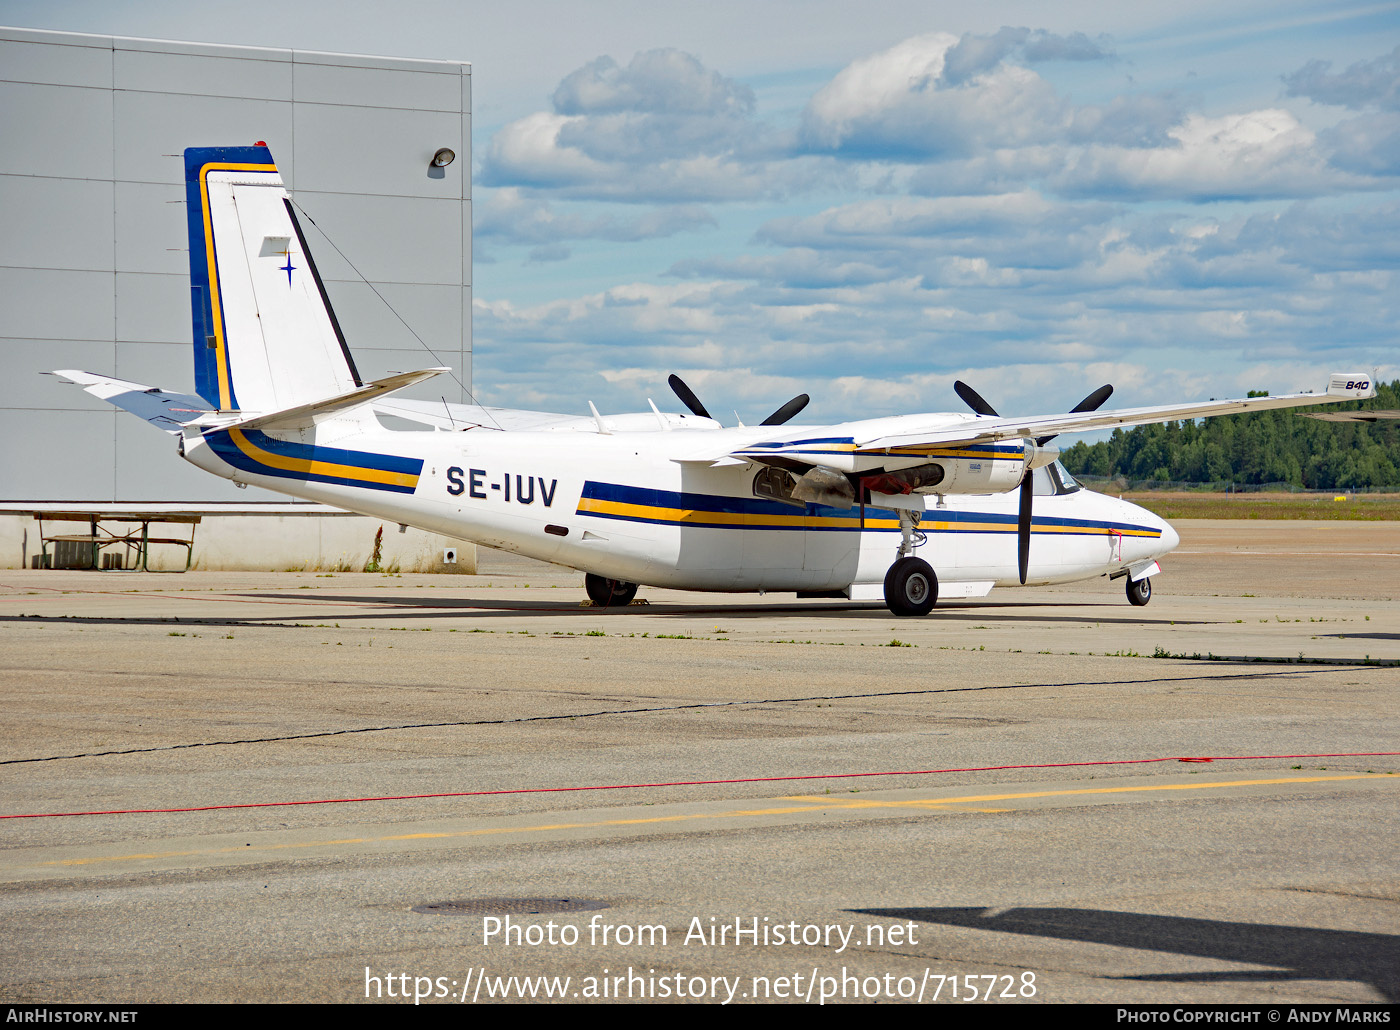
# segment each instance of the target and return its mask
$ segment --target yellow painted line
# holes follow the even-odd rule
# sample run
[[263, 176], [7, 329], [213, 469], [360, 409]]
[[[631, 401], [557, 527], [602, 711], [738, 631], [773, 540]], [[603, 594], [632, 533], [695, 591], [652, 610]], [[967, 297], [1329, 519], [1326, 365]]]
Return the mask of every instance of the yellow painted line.
[[1324, 777], [1295, 777], [1259, 780], [1243, 780], [1212, 783], [1167, 784], [1079, 789], [971, 796], [958, 798], [891, 801], [838, 799], [825, 796], [793, 796], [785, 800], [800, 800], [820, 804], [852, 808], [877, 807], [921, 807], [957, 804], [970, 804], [1049, 797], [1175, 790], [1190, 790], [1231, 787], [1290, 784], [1368, 779], [1396, 779], [1385, 774], [1355, 774]]
[[458, 831], [325, 840], [279, 844], [233, 847], [57, 860], [39, 863], [43, 866], [79, 866], [98, 863], [240, 853], [251, 854], [259, 852], [350, 844], [360, 844], [415, 840], [463, 838], [478, 836], [636, 825], [736, 817], [750, 817], [785, 814], [811, 813], [811, 806], [802, 806], [683, 815], [568, 823], [545, 824], [523, 827], [504, 827]]
[[[921, 808], [934, 811], [953, 805], [1046, 797], [1139, 792], [1159, 790], [1189, 790], [1228, 787], [1291, 784], [1369, 779], [1397, 779], [1383, 774], [1356, 774], [1323, 777], [1285, 778], [1207, 783], [1095, 788], [893, 801], [870, 799], [859, 801], [828, 796], [796, 796], [775, 800], [804, 802], [798, 805], [679, 815], [542, 824], [522, 827], [500, 827], [444, 832], [430, 832], [370, 837], [360, 837], [261, 845], [255, 847], [243, 846], [54, 860], [38, 864], [42, 866], [81, 866], [102, 863], [230, 854], [255, 854], [262, 852], [353, 844], [389, 843], [398, 841], [456, 839], [484, 836], [659, 824], [718, 819], [812, 813], [819, 807], [846, 809], [879, 808]], [[976, 809], [976, 811], [1003, 812], [1007, 809]]]
[[882, 801], [870, 799], [858, 800], [817, 795], [818, 796], [795, 796], [786, 800], [806, 801], [818, 806], [848, 809], [877, 808], [920, 808], [932, 810], [965, 811], [992, 814], [1012, 811], [1011, 809], [997, 808], [968, 807], [959, 799], [922, 799], [899, 801]]

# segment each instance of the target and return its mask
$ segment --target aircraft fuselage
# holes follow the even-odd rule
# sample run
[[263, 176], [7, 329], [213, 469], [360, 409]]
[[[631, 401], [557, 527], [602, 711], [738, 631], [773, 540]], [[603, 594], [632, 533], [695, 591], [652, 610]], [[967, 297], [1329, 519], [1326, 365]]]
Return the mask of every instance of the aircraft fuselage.
[[[413, 432], [369, 428], [355, 433], [333, 423], [307, 433], [186, 432], [183, 455], [198, 466], [223, 477], [616, 579], [659, 586], [712, 591], [841, 591], [878, 599], [880, 585], [902, 539], [897, 512], [877, 495], [864, 508], [785, 503], [753, 493], [761, 463], [695, 464], [671, 459], [686, 433]], [[1084, 489], [1036, 497], [1028, 584], [1066, 582], [1137, 568], [1172, 550], [1178, 539], [1168, 524], [1143, 508]], [[1017, 497], [1012, 493], [884, 498], [889, 504], [918, 510], [925, 541], [918, 554], [937, 571], [943, 597], [975, 596], [997, 585], [1017, 584]]]

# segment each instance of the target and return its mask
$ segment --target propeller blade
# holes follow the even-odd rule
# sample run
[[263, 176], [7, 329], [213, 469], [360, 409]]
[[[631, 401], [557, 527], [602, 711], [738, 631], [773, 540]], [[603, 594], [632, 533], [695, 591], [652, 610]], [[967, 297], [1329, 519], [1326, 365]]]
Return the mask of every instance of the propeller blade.
[[[1018, 564], [1020, 583], [1025, 585], [1028, 569], [1033, 499], [1033, 475], [1027, 470], [1021, 481], [1019, 493], [1018, 532]], [[996, 417], [997, 413], [973, 388], [961, 381], [954, 381], [954, 391], [976, 414]], [[1072, 409], [1070, 413], [1082, 413], [1096, 410], [1113, 394], [1113, 386], [1106, 384], [1090, 394]], [[1034, 439], [1037, 446], [1046, 446], [1058, 433]]]
[[1082, 413], [1096, 410], [1113, 394], [1113, 385], [1105, 384], [1091, 393], [1077, 405], [1071, 409], [1071, 413]]
[[809, 404], [810, 397], [804, 393], [793, 398], [787, 402], [760, 424], [764, 426], [784, 424], [799, 413]]
[[676, 374], [671, 374], [668, 378], [668, 385], [687, 408], [694, 414], [703, 418], [708, 418], [712, 417], [690, 388]]
[[1031, 527], [1033, 487], [1032, 474], [1027, 473], [1022, 480], [1020, 488], [1018, 523], [1018, 558], [1020, 583], [1024, 586], [1027, 576]]
[[963, 401], [977, 414], [996, 417], [998, 413], [969, 385], [961, 381], [955, 381], [954, 390]]
[[[1113, 394], [1113, 388], [1111, 384], [1105, 384], [1091, 393], [1072, 409], [1070, 413], [1082, 413], [1096, 410]], [[1042, 446], [1054, 439], [1056, 434], [1037, 438], [1036, 443]]]

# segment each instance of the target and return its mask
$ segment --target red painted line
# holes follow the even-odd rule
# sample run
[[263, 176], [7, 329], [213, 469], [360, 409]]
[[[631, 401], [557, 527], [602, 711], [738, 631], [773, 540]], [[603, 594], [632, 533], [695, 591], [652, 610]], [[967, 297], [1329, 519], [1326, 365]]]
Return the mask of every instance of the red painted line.
[[1313, 758], [1398, 756], [1400, 752], [1361, 752], [1347, 753], [1172, 757], [1076, 762], [853, 773], [837, 773], [690, 781], [526, 788], [387, 796], [337, 798], [296, 801], [276, 801], [166, 808], [84, 811], [0, 815], [0, 819], [17, 819], [136, 814], [164, 814], [223, 810], [469, 797], [590, 791], [630, 790], [635, 789], [856, 778], [910, 776], [1014, 770], [1091, 767], [1172, 762], [1201, 762]]

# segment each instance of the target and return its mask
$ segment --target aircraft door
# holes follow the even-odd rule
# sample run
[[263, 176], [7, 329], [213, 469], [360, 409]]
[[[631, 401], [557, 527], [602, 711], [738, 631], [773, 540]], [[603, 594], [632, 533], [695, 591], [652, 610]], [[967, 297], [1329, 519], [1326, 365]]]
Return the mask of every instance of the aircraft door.
[[854, 577], [859, 556], [860, 540], [860, 509], [856, 507], [844, 510], [824, 506], [808, 504], [804, 516], [804, 539], [803, 569], [812, 572], [832, 572], [832, 582], [849, 583]]

